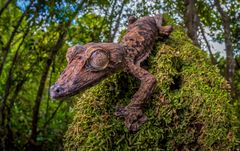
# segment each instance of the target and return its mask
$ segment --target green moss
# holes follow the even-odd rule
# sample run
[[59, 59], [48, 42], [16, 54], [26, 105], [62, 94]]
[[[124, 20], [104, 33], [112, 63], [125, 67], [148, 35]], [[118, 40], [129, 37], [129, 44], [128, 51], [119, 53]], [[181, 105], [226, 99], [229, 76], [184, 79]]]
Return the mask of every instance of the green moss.
[[155, 76], [158, 82], [157, 86], [147, 104], [145, 112], [148, 117], [148, 121], [143, 125], [137, 133], [133, 134], [129, 133], [125, 127], [122, 119], [117, 118], [113, 114], [115, 110], [114, 107], [118, 104], [128, 104], [132, 96], [137, 90], [140, 82], [130, 75], [126, 73], [121, 72], [109, 77], [96, 86], [88, 90], [82, 94], [74, 109], [76, 113], [72, 122], [69, 126], [69, 128], [65, 135], [65, 150], [72, 150], [144, 150], [148, 149], [157, 150], [182, 150], [186, 149], [195, 150], [232, 150], [236, 144], [236, 129], [235, 127], [237, 119], [235, 115], [234, 108], [230, 105], [229, 86], [220, 74], [217, 68], [210, 63], [206, 53], [194, 46], [181, 29], [182, 28], [176, 26], [174, 31], [169, 39], [164, 42], [158, 42], [155, 50], [149, 58], [144, 64], [144, 67]]

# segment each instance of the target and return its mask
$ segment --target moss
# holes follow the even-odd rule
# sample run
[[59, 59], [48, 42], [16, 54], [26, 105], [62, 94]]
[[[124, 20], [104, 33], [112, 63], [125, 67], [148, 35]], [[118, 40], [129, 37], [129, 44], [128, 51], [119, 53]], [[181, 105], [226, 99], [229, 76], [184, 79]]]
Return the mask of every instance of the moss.
[[143, 67], [153, 74], [157, 79], [158, 83], [151, 98], [147, 100], [147, 105], [145, 108], [145, 112], [148, 117], [148, 121], [143, 125], [137, 133], [133, 134], [129, 133], [125, 127], [122, 119], [116, 118], [113, 114], [115, 110], [114, 107], [118, 104], [128, 104], [132, 96], [137, 90], [140, 82], [126, 73], [121, 72], [109, 77], [96, 86], [88, 90], [82, 94], [74, 108], [76, 113], [65, 135], [65, 150], [72, 150], [144, 150], [148, 149], [157, 150], [233, 150], [236, 144], [236, 130], [235, 126], [237, 120], [234, 109], [230, 104], [229, 86], [220, 74], [218, 69], [210, 63], [206, 53], [194, 46], [184, 33], [181, 28], [176, 26], [174, 31], [169, 39], [163, 42], [158, 42], [154, 51], [147, 61], [143, 63]]

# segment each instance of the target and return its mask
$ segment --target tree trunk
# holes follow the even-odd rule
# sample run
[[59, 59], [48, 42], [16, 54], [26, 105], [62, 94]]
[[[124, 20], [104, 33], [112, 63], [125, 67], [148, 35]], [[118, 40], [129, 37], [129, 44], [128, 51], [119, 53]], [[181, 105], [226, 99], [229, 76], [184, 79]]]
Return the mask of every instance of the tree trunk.
[[1, 16], [3, 12], [8, 6], [11, 2], [13, 0], [9, 0], [4, 4], [3, 8], [0, 9], [0, 16]]
[[223, 9], [220, 4], [219, 0], [214, 0], [214, 3], [217, 9], [220, 14], [222, 22], [222, 24], [224, 31], [224, 35], [226, 51], [226, 74], [225, 76], [231, 86], [231, 92], [232, 96], [234, 96], [235, 90], [233, 81], [234, 77], [235, 67], [235, 63], [233, 49], [231, 38], [230, 18], [227, 14]]
[[195, 5], [196, 0], [186, 0], [184, 1], [185, 9], [186, 9], [184, 15], [184, 19], [185, 25], [187, 29], [187, 34], [192, 40], [194, 44], [195, 45], [199, 47], [200, 47], [198, 40], [198, 36], [197, 33], [200, 20], [199, 19]]

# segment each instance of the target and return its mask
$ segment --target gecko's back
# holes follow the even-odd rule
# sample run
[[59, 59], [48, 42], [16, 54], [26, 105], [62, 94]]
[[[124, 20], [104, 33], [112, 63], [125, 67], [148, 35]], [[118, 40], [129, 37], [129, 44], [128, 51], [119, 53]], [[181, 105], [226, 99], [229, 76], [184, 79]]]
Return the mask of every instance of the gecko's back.
[[162, 18], [159, 14], [158, 16], [150, 17], [149, 16], [141, 18], [137, 20], [134, 18], [130, 18], [129, 24], [128, 26], [128, 30], [125, 36], [123, 37], [122, 42], [125, 45], [131, 48], [133, 49], [128, 49], [127, 56], [128, 58], [132, 60], [136, 63], [138, 64], [145, 60], [151, 51], [155, 42], [155, 40], [158, 36], [159, 32], [159, 28], [162, 24]]

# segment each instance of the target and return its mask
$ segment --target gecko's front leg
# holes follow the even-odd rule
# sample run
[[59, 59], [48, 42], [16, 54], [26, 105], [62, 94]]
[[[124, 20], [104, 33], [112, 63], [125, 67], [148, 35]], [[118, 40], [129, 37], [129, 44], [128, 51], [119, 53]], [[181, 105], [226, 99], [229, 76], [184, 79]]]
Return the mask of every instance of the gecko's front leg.
[[154, 76], [152, 75], [147, 71], [139, 66], [136, 65], [132, 62], [127, 62], [127, 71], [130, 72], [130, 73], [141, 81], [141, 84], [137, 92], [136, 92], [131, 100], [131, 101], [126, 107], [122, 108], [118, 108], [116, 113], [115, 114], [115, 115], [124, 117], [126, 127], [132, 132], [136, 132], [141, 125], [147, 120], [147, 118], [144, 114], [142, 110], [144, 104], [146, 99], [148, 99], [152, 92], [156, 84], [156, 80]]

